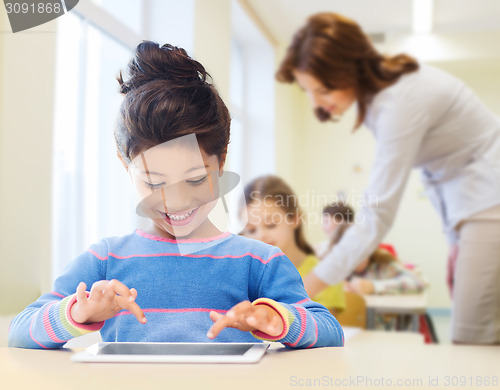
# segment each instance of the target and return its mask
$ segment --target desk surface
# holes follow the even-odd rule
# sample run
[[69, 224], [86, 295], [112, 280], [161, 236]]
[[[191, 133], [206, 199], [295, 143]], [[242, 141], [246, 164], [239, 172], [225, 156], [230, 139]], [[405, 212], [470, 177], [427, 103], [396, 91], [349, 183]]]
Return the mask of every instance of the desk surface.
[[427, 296], [424, 292], [423, 294], [390, 295], [363, 295], [368, 309], [374, 309], [377, 311], [381, 311], [395, 313], [424, 313], [427, 307]]
[[[249, 389], [256, 390], [310, 388], [396, 388], [400, 389], [421, 388], [464, 388], [499, 389], [500, 385], [493, 386], [494, 376], [499, 380], [500, 347], [437, 345], [424, 345], [416, 334], [362, 331], [346, 341], [345, 348], [324, 348], [294, 351], [281, 349], [271, 349], [259, 364], [142, 364], [70, 363], [71, 350], [32, 350], [0, 348], [0, 383], [3, 389], [77, 389], [176, 389]], [[460, 386], [459, 381], [465, 381], [466, 385]], [[468, 386], [470, 380], [474, 386]], [[484, 385], [489, 380], [490, 386]]]

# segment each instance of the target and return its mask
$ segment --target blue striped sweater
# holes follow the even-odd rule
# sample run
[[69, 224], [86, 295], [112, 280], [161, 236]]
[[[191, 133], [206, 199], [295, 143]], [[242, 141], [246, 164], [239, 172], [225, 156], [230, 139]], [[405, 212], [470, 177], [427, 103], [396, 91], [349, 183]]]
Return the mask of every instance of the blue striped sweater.
[[[257, 342], [261, 340], [278, 341], [291, 348], [301, 348], [343, 345], [343, 330], [325, 307], [309, 299], [303, 287], [301, 278], [293, 264], [278, 248], [247, 238], [226, 233], [214, 238], [199, 241], [189, 240], [176, 241], [150, 235], [139, 229], [129, 235], [104, 239], [94, 245], [68, 265], [61, 276], [55, 281], [54, 290], [43, 295], [13, 319], [9, 332], [9, 346], [28, 348], [61, 348], [69, 339], [94, 331], [100, 331], [103, 341], [184, 342]], [[134, 287], [139, 292], [136, 300], [149, 321], [143, 325], [128, 311], [124, 310], [105, 322], [87, 325], [75, 323], [69, 314], [75, 299], [76, 286], [82, 281], [90, 288], [95, 281], [117, 279], [130, 288]], [[208, 339], [206, 334], [212, 323], [208, 315], [212, 309], [223, 314], [238, 303], [247, 299], [255, 304], [267, 304], [279, 312], [283, 320], [284, 332], [275, 338], [260, 332], [244, 332], [231, 328], [225, 328], [215, 340]], [[189, 254], [180, 256], [177, 243], [189, 246]]]

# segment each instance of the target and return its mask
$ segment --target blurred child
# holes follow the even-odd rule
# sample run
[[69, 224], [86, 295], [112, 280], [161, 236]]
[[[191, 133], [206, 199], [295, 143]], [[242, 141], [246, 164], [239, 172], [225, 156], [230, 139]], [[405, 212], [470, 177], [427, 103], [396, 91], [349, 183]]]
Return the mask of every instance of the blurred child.
[[409, 294], [420, 293], [425, 289], [426, 285], [425, 281], [417, 274], [411, 270], [407, 269], [399, 260], [386, 250], [378, 248], [371, 256], [360, 264], [357, 267], [345, 283], [347, 290], [361, 294]]
[[[324, 206], [322, 213], [322, 229], [328, 238], [328, 239], [316, 245], [314, 249], [320, 259], [324, 258], [329, 253], [333, 247], [340, 239], [344, 233], [344, 232], [355, 220], [355, 213], [352, 207], [343, 202], [333, 202]], [[394, 248], [391, 244], [381, 243], [378, 248], [384, 249], [390, 253], [397, 258], [397, 254]]]
[[[407, 268], [395, 257], [388, 251], [384, 249], [378, 248], [370, 257], [357, 266], [354, 271], [344, 283], [346, 291], [362, 294], [377, 294], [381, 295], [414, 294], [423, 292], [426, 286], [424, 279], [417, 273]], [[375, 327], [387, 330], [404, 330], [409, 328], [411, 321], [411, 315], [377, 314], [375, 317]], [[427, 314], [420, 316], [420, 330], [424, 335], [426, 342], [431, 340], [438, 341], [433, 331], [432, 320]]]
[[337, 236], [341, 236], [343, 232], [350, 224], [354, 222], [354, 210], [347, 204], [340, 202], [332, 202], [324, 207], [322, 213], [322, 229], [327, 237], [328, 239], [316, 245], [314, 249], [319, 258], [323, 258], [332, 248], [334, 243], [338, 241]]
[[[270, 175], [257, 178], [245, 186], [245, 200], [247, 208], [248, 222], [242, 234], [247, 237], [256, 239], [281, 248], [298, 270], [301, 276], [305, 277], [320, 261], [315, 255], [313, 250], [305, 238], [303, 227], [303, 216], [299, 206], [297, 197], [289, 186], [281, 178]], [[342, 310], [345, 306], [344, 294], [342, 284], [338, 284], [327, 288], [312, 299], [333, 311]]]
[[208, 342], [215, 338], [221, 342], [255, 342], [259, 339], [278, 341], [291, 348], [299, 348], [343, 345], [343, 333], [339, 324], [326, 308], [310, 300], [293, 265], [278, 248], [219, 230], [208, 218], [220, 195], [219, 179], [223, 172], [230, 132], [230, 118], [227, 108], [209, 80], [209, 76], [202, 65], [188, 56], [184, 50], [167, 44], [161, 47], [157, 43], [145, 41], [139, 45], [129, 67], [130, 78], [125, 82], [120, 74], [118, 80], [124, 97], [115, 131], [119, 157], [132, 180], [138, 200], [137, 212], [149, 220], [149, 226], [143, 230], [138, 229], [126, 236], [106, 238], [95, 244], [69, 264], [55, 282], [53, 291], [45, 294], [13, 319], [9, 332], [9, 346], [28, 348], [60, 348], [71, 338], [99, 330], [103, 341], [156, 342]]

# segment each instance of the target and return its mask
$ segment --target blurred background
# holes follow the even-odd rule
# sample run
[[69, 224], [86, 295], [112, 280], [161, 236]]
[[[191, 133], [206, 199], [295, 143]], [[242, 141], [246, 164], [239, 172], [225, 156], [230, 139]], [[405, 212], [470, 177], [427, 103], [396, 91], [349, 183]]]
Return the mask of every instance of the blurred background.
[[[486, 105], [500, 117], [500, 0], [182, 0], [81, 0], [75, 9], [56, 20], [32, 29], [12, 34], [4, 6], [0, 8], [0, 313], [7, 320], [52, 287], [53, 281], [65, 265], [94, 242], [105, 236], [128, 234], [137, 224], [127, 175], [117, 158], [112, 132], [121, 99], [116, 78], [120, 70], [125, 70], [137, 44], [146, 39], [183, 47], [206, 67], [230, 109], [233, 118], [228, 168], [239, 173], [244, 183], [262, 174], [273, 173], [282, 176], [298, 194], [306, 215], [307, 237], [313, 244], [325, 239], [320, 226], [322, 208], [329, 200], [344, 199], [358, 210], [369, 176], [375, 144], [370, 132], [363, 128], [352, 133], [356, 111], [354, 107], [337, 123], [320, 124], [315, 118], [306, 96], [294, 85], [277, 84], [273, 76], [294, 33], [312, 13], [324, 11], [338, 12], [357, 21], [382, 53], [395, 54], [405, 52], [452, 73], [469, 85]], [[403, 261], [418, 265], [429, 281], [428, 302], [431, 313], [449, 317], [450, 299], [444, 280], [448, 247], [438, 218], [425, 194], [417, 172], [412, 172], [395, 224], [384, 241], [394, 245]]]

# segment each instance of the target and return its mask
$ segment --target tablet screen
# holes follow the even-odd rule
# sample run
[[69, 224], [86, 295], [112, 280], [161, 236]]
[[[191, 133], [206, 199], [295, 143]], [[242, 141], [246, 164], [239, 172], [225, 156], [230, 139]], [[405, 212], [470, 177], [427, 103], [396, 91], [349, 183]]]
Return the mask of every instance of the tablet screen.
[[251, 345], [243, 344], [240, 345], [236, 344], [212, 343], [202, 344], [152, 344], [130, 343], [111, 343], [99, 349], [98, 355], [185, 355], [231, 355], [242, 356], [250, 349]]

